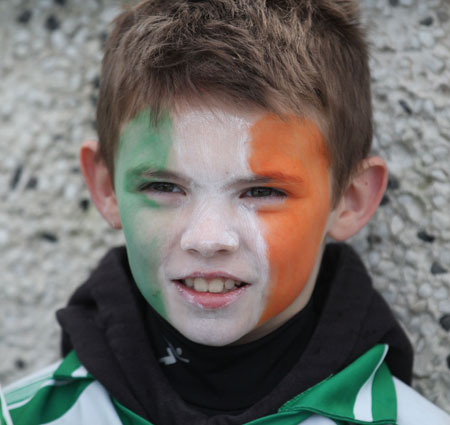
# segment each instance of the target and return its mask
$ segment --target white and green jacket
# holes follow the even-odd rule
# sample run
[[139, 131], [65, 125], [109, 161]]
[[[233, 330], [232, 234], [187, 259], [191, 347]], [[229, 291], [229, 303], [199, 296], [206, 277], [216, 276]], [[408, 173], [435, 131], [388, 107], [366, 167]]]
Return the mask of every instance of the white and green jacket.
[[[336, 375], [331, 376], [283, 405], [277, 413], [247, 423], [246, 425], [336, 425], [359, 424], [414, 425], [450, 425], [450, 416], [429, 402], [411, 388], [392, 376], [384, 361], [388, 349], [387, 345], [377, 345]], [[62, 361], [5, 389], [4, 395], [0, 392], [1, 403], [0, 418], [1, 425], [136, 425], [152, 425], [111, 398], [103, 386], [90, 375], [79, 361], [74, 351]]]

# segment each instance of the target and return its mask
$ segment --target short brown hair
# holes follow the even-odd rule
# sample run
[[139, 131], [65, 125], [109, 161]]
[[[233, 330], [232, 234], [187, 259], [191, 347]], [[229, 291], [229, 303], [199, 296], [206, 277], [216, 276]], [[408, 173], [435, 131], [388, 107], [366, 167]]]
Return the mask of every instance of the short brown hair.
[[145, 0], [123, 12], [115, 21], [113, 30], [107, 41], [103, 64], [97, 112], [97, 122], [100, 146], [100, 156], [106, 163], [110, 172], [114, 173], [114, 155], [123, 125], [145, 108], [150, 108], [152, 123], [157, 124], [162, 111], [172, 109], [179, 100], [216, 98], [245, 107], [261, 107], [270, 112], [303, 115], [312, 110], [320, 119], [330, 157], [333, 176], [333, 200], [339, 199], [351, 176], [362, 159], [369, 154], [372, 136], [372, 117], [367, 44], [359, 22], [358, 8], [354, 1], [343, 0]]

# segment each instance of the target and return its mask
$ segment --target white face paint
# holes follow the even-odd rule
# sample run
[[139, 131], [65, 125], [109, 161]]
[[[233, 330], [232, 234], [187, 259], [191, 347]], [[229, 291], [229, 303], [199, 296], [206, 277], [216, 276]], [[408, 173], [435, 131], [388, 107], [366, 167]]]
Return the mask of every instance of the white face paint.
[[247, 283], [242, 289], [218, 294], [196, 293], [174, 284], [164, 285], [167, 320], [190, 340], [209, 345], [224, 345], [235, 341], [255, 328], [261, 316], [268, 287], [268, 266], [262, 228], [251, 200], [241, 198], [242, 192], [249, 185], [242, 181], [255, 178], [248, 165], [250, 127], [256, 117], [235, 116], [222, 110], [195, 109], [177, 113], [173, 120], [173, 144], [169, 156], [167, 168], [184, 176], [189, 184], [183, 189], [186, 193], [174, 213], [161, 267], [161, 278], [166, 282], [204, 276], [209, 286], [215, 277], [219, 278], [218, 289], [227, 279]]

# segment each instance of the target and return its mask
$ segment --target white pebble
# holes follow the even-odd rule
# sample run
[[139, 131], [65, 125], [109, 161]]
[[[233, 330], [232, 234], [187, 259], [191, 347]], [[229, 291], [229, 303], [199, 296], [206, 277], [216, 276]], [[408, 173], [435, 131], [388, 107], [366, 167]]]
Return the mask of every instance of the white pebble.
[[423, 298], [427, 298], [432, 295], [433, 290], [430, 284], [428, 283], [424, 283], [419, 287], [418, 292], [419, 296], [420, 296]]
[[441, 287], [439, 288], [433, 292], [433, 294], [434, 298], [440, 300], [444, 300], [448, 298], [448, 292], [447, 288], [443, 287]]
[[396, 215], [392, 218], [390, 227], [393, 234], [396, 235], [400, 234], [403, 230], [404, 228], [404, 224], [401, 218], [397, 215]]
[[420, 41], [423, 46], [429, 48], [433, 47], [435, 43], [434, 37], [433, 37], [432, 33], [424, 31], [420, 31], [418, 34], [419, 38]]

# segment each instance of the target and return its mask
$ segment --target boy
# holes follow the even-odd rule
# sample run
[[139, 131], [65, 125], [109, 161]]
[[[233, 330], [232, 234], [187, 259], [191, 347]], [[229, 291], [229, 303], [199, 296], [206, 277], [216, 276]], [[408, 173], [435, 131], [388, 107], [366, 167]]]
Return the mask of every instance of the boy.
[[106, 47], [98, 109], [99, 142], [85, 141], [80, 154], [83, 173], [96, 207], [114, 229], [124, 228], [126, 247], [111, 251], [57, 317], [63, 328], [64, 361], [8, 389], [1, 401], [1, 424], [323, 424], [450, 424], [450, 418], [403, 383], [411, 380], [412, 353], [408, 341], [380, 296], [375, 292], [361, 262], [348, 246], [324, 243], [327, 236], [341, 242], [361, 230], [375, 211], [386, 187], [387, 171], [383, 159], [369, 156], [371, 136], [371, 107], [366, 45], [358, 21], [353, 1], [264, 0], [164, 1], [146, 0], [119, 16]]

